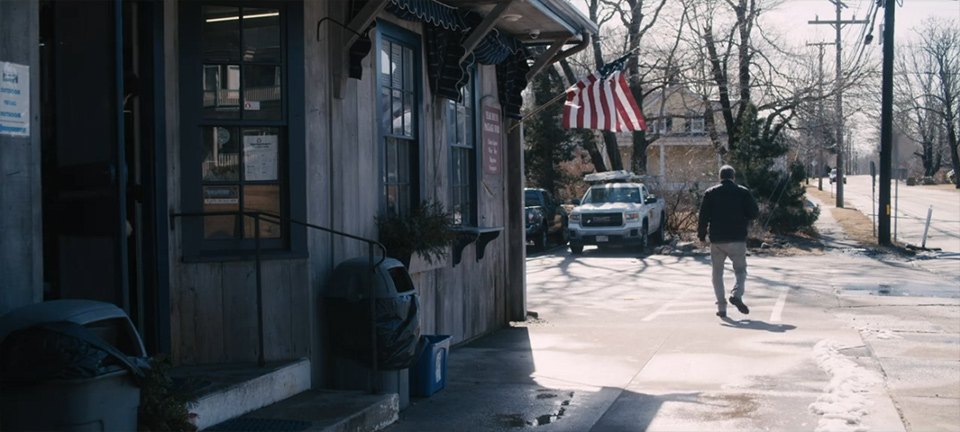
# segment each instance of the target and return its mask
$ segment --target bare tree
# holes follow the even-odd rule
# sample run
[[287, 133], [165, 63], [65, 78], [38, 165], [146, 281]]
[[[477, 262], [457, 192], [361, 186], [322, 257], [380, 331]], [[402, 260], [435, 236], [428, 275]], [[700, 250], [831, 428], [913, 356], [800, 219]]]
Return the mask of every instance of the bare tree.
[[[704, 96], [715, 102], [706, 104], [705, 120], [713, 143], [720, 153], [733, 149], [741, 139], [738, 128], [751, 106], [755, 107], [762, 121], [761, 135], [766, 140], [771, 141], [796, 126], [795, 121], [800, 105], [833, 97], [839, 91], [847, 90], [861, 82], [864, 74], [869, 68], [858, 57], [855, 64], [845, 67], [839, 86], [835, 81], [819, 83], [816, 74], [809, 69], [810, 59], [797, 53], [789, 52], [760, 27], [759, 18], [768, 6], [776, 3], [757, 0], [684, 0], [691, 13], [689, 28], [697, 38], [691, 42], [694, 50], [700, 51], [706, 60], [705, 69], [710, 83]], [[831, 89], [827, 92], [819, 92], [820, 87]], [[715, 114], [719, 117], [720, 126], [715, 123]], [[721, 130], [726, 132], [725, 141]]]
[[[627, 52], [633, 54], [628, 61], [627, 68], [631, 78], [629, 82], [631, 91], [638, 104], [642, 107], [645, 95], [643, 89], [645, 83], [641, 74], [637, 55], [643, 38], [656, 23], [666, 3], [666, 0], [656, 0], [652, 1], [636, 0], [617, 1], [603, 0], [606, 4], [610, 5], [617, 13], [627, 30]], [[634, 131], [632, 135], [631, 144], [632, 150], [631, 169], [642, 173], [646, 172], [646, 150], [650, 143], [647, 139], [645, 131]], [[604, 137], [609, 146], [611, 141], [616, 144], [616, 137], [611, 134], [605, 134]]]
[[[608, 37], [595, 39], [592, 44], [593, 52], [593, 70], [598, 69], [606, 64], [607, 60], [612, 60], [628, 53], [632, 54], [627, 63], [627, 69], [630, 76], [629, 86], [634, 97], [641, 106], [643, 102], [643, 82], [637, 56], [643, 37], [653, 26], [668, 0], [585, 0], [590, 19], [594, 21]], [[624, 169], [616, 134], [604, 130], [602, 136], [607, 156], [611, 167], [597, 166], [598, 171], [605, 167], [614, 170]], [[647, 143], [643, 132], [633, 132], [633, 146], [635, 158], [639, 152], [645, 159]], [[604, 24], [617, 18], [626, 30], [626, 39], [615, 37], [618, 32], [605, 29]], [[576, 78], [568, 64], [561, 64], [567, 77], [571, 84], [575, 82]], [[633, 164], [633, 169], [645, 170], [645, 162], [641, 165]], [[588, 148], [593, 158], [594, 153]], [[625, 41], [621, 45], [618, 41]]]
[[933, 20], [925, 23], [921, 31], [922, 44], [924, 52], [928, 55], [932, 65], [931, 73], [934, 77], [934, 85], [939, 87], [939, 92], [935, 93], [933, 97], [939, 100], [939, 109], [931, 109], [932, 112], [941, 118], [945, 132], [953, 169], [956, 174], [955, 181], [956, 188], [960, 189], [960, 155], [958, 155], [958, 125], [960, 114], [960, 28], [957, 20], [943, 21]]
[[933, 176], [941, 168], [943, 155], [946, 151], [946, 138], [943, 126], [943, 119], [940, 114], [943, 110], [936, 94], [933, 58], [927, 53], [926, 49], [900, 51], [897, 61], [899, 71], [896, 75], [895, 87], [897, 118], [896, 127], [902, 130], [902, 135], [920, 147], [914, 153], [920, 160], [924, 171], [923, 176]]

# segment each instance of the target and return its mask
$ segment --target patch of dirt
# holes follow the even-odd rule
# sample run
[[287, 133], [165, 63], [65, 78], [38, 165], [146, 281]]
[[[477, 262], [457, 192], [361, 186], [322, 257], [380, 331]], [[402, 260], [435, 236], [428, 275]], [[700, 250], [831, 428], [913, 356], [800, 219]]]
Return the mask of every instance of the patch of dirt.
[[844, 208], [839, 208], [835, 207], [836, 198], [830, 192], [818, 190], [816, 186], [811, 185], [805, 190], [808, 195], [816, 198], [822, 202], [821, 212], [829, 211], [831, 215], [839, 224], [847, 237], [866, 247], [874, 247], [878, 246], [875, 235], [873, 231], [873, 221], [859, 210], [854, 207], [848, 202], [844, 201]]
[[[888, 247], [879, 245], [874, 230], [874, 222], [867, 216], [847, 201], [844, 202], [844, 208], [835, 207], [836, 198], [830, 192], [818, 190], [816, 186], [811, 184], [805, 189], [808, 195], [816, 198], [822, 202], [821, 213], [829, 211], [831, 215], [838, 223], [846, 236], [873, 254], [892, 254], [904, 257], [915, 256], [915, 251], [910, 250], [903, 245], [898, 244]], [[915, 186], [918, 187], [938, 187], [951, 185], [933, 185], [931, 186]]]

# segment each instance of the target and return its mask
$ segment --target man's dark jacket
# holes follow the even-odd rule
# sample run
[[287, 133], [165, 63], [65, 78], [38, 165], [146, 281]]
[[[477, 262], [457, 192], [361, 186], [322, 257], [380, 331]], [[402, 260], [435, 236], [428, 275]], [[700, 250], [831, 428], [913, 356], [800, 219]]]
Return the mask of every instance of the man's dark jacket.
[[710, 241], [715, 243], [732, 242], [741, 242], [746, 240], [748, 223], [757, 217], [759, 212], [757, 204], [748, 188], [738, 185], [731, 180], [724, 180], [719, 184], [706, 190], [699, 213], [698, 236], [703, 241], [709, 229]]

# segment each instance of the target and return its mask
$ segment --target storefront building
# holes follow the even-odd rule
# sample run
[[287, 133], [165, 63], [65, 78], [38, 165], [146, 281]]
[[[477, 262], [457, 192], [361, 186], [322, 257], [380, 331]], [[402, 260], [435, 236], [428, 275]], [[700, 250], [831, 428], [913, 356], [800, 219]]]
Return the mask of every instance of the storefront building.
[[585, 47], [597, 28], [564, 0], [469, 1], [465, 0], [271, 1], [41, 1], [0, 1], [0, 61], [4, 79], [0, 142], [0, 314], [31, 302], [79, 297], [118, 304], [131, 316], [152, 354], [167, 354], [179, 365], [310, 359], [313, 387], [326, 386], [327, 334], [338, 329], [323, 316], [324, 293], [333, 267], [348, 258], [368, 256], [368, 243], [312, 228], [311, 224], [368, 239], [377, 239], [376, 216], [406, 211], [427, 198], [440, 201], [453, 213], [463, 240], [439, 264], [414, 259], [410, 271], [420, 297], [422, 332], [451, 335], [454, 344], [475, 338], [524, 317], [521, 127], [515, 128], [525, 83], [546, 66]]

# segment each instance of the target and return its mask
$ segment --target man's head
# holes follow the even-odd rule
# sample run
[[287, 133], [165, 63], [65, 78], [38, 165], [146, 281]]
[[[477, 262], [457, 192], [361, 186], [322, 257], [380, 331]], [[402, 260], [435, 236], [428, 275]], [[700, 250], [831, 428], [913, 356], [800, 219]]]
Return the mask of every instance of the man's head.
[[719, 175], [720, 180], [734, 180], [736, 175], [736, 171], [731, 165], [725, 165], [720, 168]]

